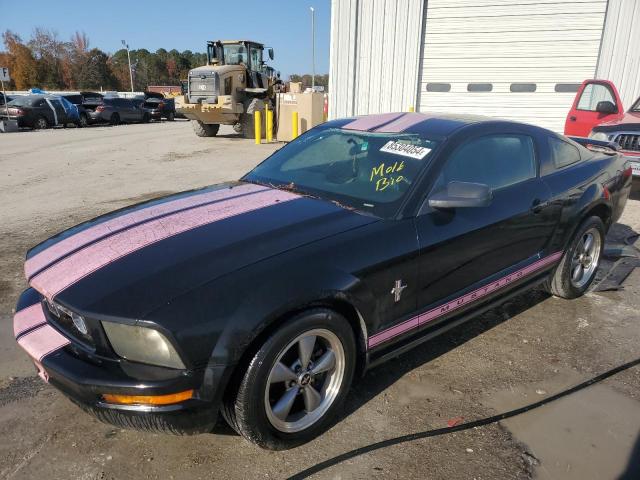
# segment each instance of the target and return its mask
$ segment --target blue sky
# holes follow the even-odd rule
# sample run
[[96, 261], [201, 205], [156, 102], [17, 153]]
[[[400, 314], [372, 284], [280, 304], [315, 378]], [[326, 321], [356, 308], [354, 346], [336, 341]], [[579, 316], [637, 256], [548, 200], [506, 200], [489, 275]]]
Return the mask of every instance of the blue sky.
[[145, 48], [151, 51], [161, 48], [205, 52], [206, 40], [248, 38], [275, 48], [275, 59], [271, 64], [282, 72], [283, 79], [292, 73], [311, 73], [311, 24], [309, 7], [313, 6], [316, 11], [316, 74], [329, 72], [330, 0], [294, 0], [272, 1], [248, 0], [178, 1], [156, 0], [151, 2], [111, 0], [103, 2], [68, 0], [60, 2], [0, 0], [0, 31], [11, 30], [27, 40], [34, 28], [39, 26], [57, 31], [60, 37], [66, 40], [76, 31], [84, 31], [90, 39], [90, 46], [112, 53], [121, 48], [121, 39], [126, 39], [132, 49]]

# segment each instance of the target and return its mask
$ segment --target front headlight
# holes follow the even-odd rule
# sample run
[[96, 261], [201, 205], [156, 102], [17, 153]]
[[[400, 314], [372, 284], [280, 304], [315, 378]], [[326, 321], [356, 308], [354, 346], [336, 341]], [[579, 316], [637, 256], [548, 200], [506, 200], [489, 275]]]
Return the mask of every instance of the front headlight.
[[589, 138], [599, 141], [609, 141], [609, 137], [606, 133], [600, 132], [595, 132], [591, 131], [589, 135]]
[[162, 333], [154, 329], [143, 327], [110, 322], [102, 322], [104, 329], [113, 348], [118, 355], [124, 358], [132, 361], [178, 369], [185, 369], [184, 364], [173, 346]]

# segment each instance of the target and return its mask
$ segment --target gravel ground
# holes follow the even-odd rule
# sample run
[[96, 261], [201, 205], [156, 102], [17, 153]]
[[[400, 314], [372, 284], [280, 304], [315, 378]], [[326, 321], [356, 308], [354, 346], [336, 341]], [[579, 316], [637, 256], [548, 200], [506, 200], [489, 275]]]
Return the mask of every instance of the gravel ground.
[[[11, 317], [16, 298], [25, 285], [22, 272], [23, 254], [29, 247], [80, 221], [148, 198], [236, 178], [274, 151], [279, 145], [255, 145], [223, 128], [219, 138], [197, 138], [187, 122], [16, 133], [0, 136], [0, 427], [0, 479], [45, 478], [115, 479], [128, 478], [284, 478], [353, 449], [414, 432], [443, 427], [455, 416], [469, 421], [536, 401], [640, 355], [640, 271], [633, 272], [619, 292], [591, 293], [576, 301], [562, 301], [537, 290], [516, 298], [478, 318], [375, 369], [353, 387], [343, 418], [326, 434], [307, 445], [288, 452], [268, 452], [257, 449], [222, 426], [211, 434], [188, 437], [175, 437], [120, 430], [97, 422], [35, 376], [32, 364], [13, 341]], [[628, 478], [640, 478], [637, 468], [640, 425], [640, 368], [633, 368], [580, 393], [511, 420], [458, 433], [402, 443], [351, 457], [316, 473], [314, 478], [428, 478], [432, 479], [613, 478], [633, 469]], [[640, 230], [640, 186], [636, 180], [634, 193], [620, 222], [610, 234], [612, 244]]]

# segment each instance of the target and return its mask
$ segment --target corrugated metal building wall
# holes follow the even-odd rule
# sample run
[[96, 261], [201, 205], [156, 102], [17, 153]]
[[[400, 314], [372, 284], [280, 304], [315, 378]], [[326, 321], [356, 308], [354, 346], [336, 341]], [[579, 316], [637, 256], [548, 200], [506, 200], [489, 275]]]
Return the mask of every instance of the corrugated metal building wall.
[[597, 70], [597, 78], [606, 79], [613, 81], [620, 93], [625, 109], [629, 108], [633, 102], [640, 94], [640, 0], [610, 0], [608, 8], [604, 33], [602, 41], [601, 52]]
[[620, 87], [626, 106], [638, 95], [640, 42], [640, 0], [400, 0], [332, 0], [332, 31], [330, 85], [330, 118], [359, 114], [406, 110], [414, 104], [418, 111], [475, 113], [523, 121], [562, 131], [565, 118], [579, 83], [598, 74], [598, 78], [611, 78]]
[[332, 118], [362, 114], [405, 110], [416, 103], [416, 83], [418, 75], [421, 44], [423, 0], [332, 0], [331, 21], [332, 25], [330, 57], [329, 111]]

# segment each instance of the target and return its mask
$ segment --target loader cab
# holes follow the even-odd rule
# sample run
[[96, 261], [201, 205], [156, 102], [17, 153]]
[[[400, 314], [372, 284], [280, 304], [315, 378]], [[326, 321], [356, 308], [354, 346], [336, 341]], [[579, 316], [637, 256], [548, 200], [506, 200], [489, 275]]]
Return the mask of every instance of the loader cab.
[[[208, 65], [241, 65], [253, 72], [263, 72], [265, 67], [265, 62], [263, 58], [263, 54], [265, 49], [263, 45], [259, 43], [250, 41], [219, 41], [215, 42], [210, 41], [207, 45]], [[269, 58], [273, 60], [273, 48], [267, 48]]]

